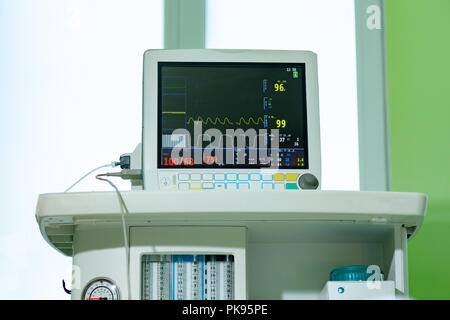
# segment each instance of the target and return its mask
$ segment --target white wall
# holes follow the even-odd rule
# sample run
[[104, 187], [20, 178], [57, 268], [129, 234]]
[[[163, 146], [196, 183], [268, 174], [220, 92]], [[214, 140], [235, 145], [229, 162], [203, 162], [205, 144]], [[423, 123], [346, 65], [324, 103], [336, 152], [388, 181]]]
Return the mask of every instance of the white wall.
[[310, 50], [318, 53], [320, 106], [322, 161], [322, 189], [345, 190], [359, 190], [359, 167], [356, 68], [356, 57], [354, 0], [219, 0], [207, 0], [206, 46], [210, 48], [254, 49]]
[[[141, 138], [142, 53], [149, 48], [163, 48], [163, 0], [82, 0], [78, 1], [56, 0], [0, 0], [0, 156], [2, 168], [0, 187], [0, 279], [1, 286], [0, 299], [57, 299], [70, 297], [62, 291], [61, 280], [71, 281], [71, 259], [63, 256], [46, 244], [40, 234], [34, 215], [38, 193], [61, 192], [90, 169], [117, 159], [121, 153], [132, 152]], [[110, 186], [91, 177], [73, 190], [111, 190]], [[123, 189], [129, 185], [117, 182]]]
[[[0, 0], [0, 156], [2, 167], [0, 187], [0, 281], [4, 289], [0, 291], [0, 299], [63, 299], [69, 297], [62, 291], [61, 280], [71, 281], [71, 259], [63, 256], [46, 244], [39, 232], [34, 216], [38, 193], [60, 192], [90, 169], [117, 159], [118, 154], [132, 151], [141, 138], [141, 104], [142, 54], [146, 49], [162, 47], [163, 0]], [[359, 189], [356, 99], [353, 0], [304, 0], [290, 1], [210, 0], [207, 4], [207, 46], [213, 48], [306, 49], [316, 51], [319, 55], [323, 173], [323, 189]], [[91, 176], [73, 191], [110, 190], [110, 186], [97, 181]], [[127, 184], [118, 182], [119, 187], [126, 188]]]

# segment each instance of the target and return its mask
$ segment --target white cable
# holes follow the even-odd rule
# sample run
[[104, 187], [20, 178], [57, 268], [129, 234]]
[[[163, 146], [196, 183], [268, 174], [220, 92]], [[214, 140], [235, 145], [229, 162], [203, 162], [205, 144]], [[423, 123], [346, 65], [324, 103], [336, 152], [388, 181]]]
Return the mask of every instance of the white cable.
[[81, 181], [88, 176], [94, 172], [102, 168], [109, 167], [114, 167], [118, 165], [118, 163], [116, 162], [111, 162], [113, 163], [106, 164], [98, 167], [90, 171], [86, 174], [83, 176], [73, 184], [67, 189], [63, 192], [67, 192], [70, 190]]
[[126, 264], [127, 284], [128, 300], [131, 300], [131, 295], [130, 288], [131, 290], [130, 281], [130, 277], [129, 264], [130, 266], [129, 245], [128, 236], [125, 219], [125, 214], [129, 214], [129, 213], [128, 209], [118, 188], [109, 180], [102, 177], [100, 177], [104, 175], [100, 174], [95, 177], [99, 180], [108, 182], [115, 190], [118, 196], [121, 209], [122, 226], [125, 251], [126, 259]]

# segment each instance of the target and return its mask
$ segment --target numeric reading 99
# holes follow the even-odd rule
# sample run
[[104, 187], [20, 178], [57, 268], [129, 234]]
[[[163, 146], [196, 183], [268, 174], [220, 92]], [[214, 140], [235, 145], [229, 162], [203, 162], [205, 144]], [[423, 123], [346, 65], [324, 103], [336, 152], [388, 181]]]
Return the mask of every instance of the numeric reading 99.
[[276, 124], [277, 128], [285, 128], [287, 123], [286, 120], [276, 120]]

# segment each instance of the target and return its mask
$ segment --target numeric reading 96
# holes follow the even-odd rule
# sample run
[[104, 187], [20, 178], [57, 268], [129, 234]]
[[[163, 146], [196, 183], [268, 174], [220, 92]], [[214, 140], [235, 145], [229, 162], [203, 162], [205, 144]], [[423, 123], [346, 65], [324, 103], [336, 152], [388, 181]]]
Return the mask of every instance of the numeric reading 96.
[[278, 92], [282, 92], [286, 91], [286, 88], [285, 88], [283, 83], [275, 83], [274, 86], [275, 91]]

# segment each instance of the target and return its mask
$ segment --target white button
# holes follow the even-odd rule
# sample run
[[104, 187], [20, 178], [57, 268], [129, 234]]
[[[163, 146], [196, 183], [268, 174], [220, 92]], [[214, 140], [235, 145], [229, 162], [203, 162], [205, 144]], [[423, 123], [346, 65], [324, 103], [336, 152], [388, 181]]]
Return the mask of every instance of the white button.
[[190, 189], [200, 189], [202, 188], [201, 183], [197, 182], [193, 183], [190, 184]]
[[179, 173], [178, 178], [180, 181], [185, 181], [189, 180], [189, 174], [180, 174]]
[[263, 183], [262, 185], [262, 189], [265, 190], [273, 190], [273, 184], [271, 183]]
[[285, 189], [285, 185], [281, 183], [276, 183], [275, 185], [274, 183], [275, 190], [283, 190]]
[[249, 190], [249, 183], [239, 183], [238, 185], [238, 189], [241, 190]]
[[208, 181], [213, 180], [213, 174], [203, 174], [203, 180]]
[[227, 174], [227, 180], [232, 181], [236, 180], [237, 179], [237, 175], [235, 174]]
[[263, 174], [262, 176], [262, 180], [267, 181], [272, 181], [273, 177], [273, 175], [271, 174]]
[[251, 174], [250, 176], [250, 180], [255, 181], [259, 181], [260, 179], [260, 174]]
[[242, 180], [247, 181], [249, 178], [248, 174], [239, 174], [238, 177], [239, 180]]
[[201, 175], [199, 174], [191, 174], [191, 180], [195, 180], [196, 181], [201, 180]]
[[214, 189], [224, 190], [225, 188], [225, 184], [223, 183], [215, 183], [214, 185]]
[[226, 189], [229, 190], [237, 190], [237, 184], [235, 183], [229, 183], [226, 185]]
[[208, 183], [203, 183], [203, 189], [213, 189], [214, 186], [213, 183], [207, 182]]
[[217, 180], [221, 181], [225, 180], [225, 174], [215, 174], [214, 179]]
[[189, 183], [179, 183], [178, 187], [180, 191], [181, 190], [189, 190]]

